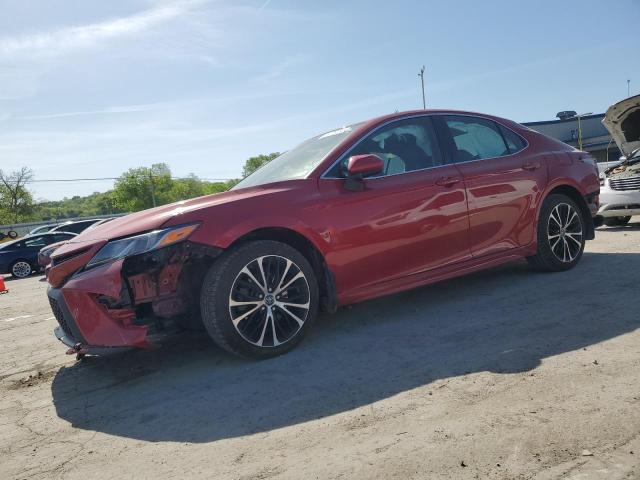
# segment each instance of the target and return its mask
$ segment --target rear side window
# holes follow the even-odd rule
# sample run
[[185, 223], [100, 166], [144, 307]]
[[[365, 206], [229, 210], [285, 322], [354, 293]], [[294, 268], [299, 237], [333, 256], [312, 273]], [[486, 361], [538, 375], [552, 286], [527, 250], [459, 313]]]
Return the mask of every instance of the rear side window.
[[96, 222], [78, 222], [69, 225], [63, 228], [64, 231], [75, 233], [80, 233], [86, 229], [92, 224]]
[[476, 117], [464, 116], [445, 116], [445, 123], [452, 138], [453, 142], [451, 152], [454, 162], [462, 162], [504, 156], [510, 153], [505, 141], [496, 124], [492, 121]]
[[55, 235], [55, 241], [57, 242], [67, 240], [73, 237], [73, 235], [59, 233]]
[[499, 128], [503, 136], [509, 150], [510, 154], [516, 153], [522, 150], [526, 147], [526, 142], [518, 135], [509, 129], [499, 124]]

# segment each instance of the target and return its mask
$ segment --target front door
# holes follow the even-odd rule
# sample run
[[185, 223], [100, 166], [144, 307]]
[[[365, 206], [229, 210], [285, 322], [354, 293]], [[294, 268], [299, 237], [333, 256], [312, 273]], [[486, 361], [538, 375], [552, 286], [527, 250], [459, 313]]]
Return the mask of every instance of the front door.
[[[326, 210], [327, 231], [334, 245], [326, 259], [335, 275], [339, 295], [379, 283], [400, 278], [470, 258], [466, 194], [462, 178], [455, 166], [444, 164], [429, 116], [422, 116], [397, 121], [375, 130], [352, 148], [320, 181], [321, 198], [331, 207]], [[350, 191], [345, 188], [345, 169], [349, 157], [368, 153], [376, 154], [384, 160], [385, 167], [381, 174], [365, 179], [363, 191]]]

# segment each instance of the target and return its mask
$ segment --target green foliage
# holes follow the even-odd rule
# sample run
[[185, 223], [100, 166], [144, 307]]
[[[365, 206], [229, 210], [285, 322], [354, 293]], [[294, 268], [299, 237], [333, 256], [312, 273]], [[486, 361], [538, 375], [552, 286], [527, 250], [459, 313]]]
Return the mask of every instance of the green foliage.
[[[21, 171], [0, 177], [0, 224], [7, 224], [34, 221], [43, 221], [70, 218], [133, 212], [157, 206], [178, 201], [227, 191], [238, 183], [239, 179], [230, 180], [226, 182], [213, 182], [203, 181], [193, 174], [181, 179], [172, 178], [169, 166], [163, 162], [147, 167], [132, 168], [122, 174], [116, 181], [113, 189], [106, 192], [95, 192], [87, 197], [75, 196], [57, 201], [45, 201], [35, 204], [31, 194], [24, 185], [32, 179], [31, 171], [25, 167]], [[268, 155], [259, 155], [248, 159], [243, 168], [243, 177], [248, 175], [266, 163], [277, 157], [280, 153], [272, 153]], [[18, 188], [13, 188], [19, 176]], [[2, 178], [9, 179], [2, 183]]]
[[115, 183], [114, 192], [114, 197], [116, 206], [126, 211], [137, 211], [168, 203], [172, 200], [170, 192], [173, 186], [170, 169], [165, 163], [153, 164], [151, 168], [143, 167], [131, 169], [121, 175]]
[[277, 152], [266, 155], [260, 155], [253, 157], [249, 158], [245, 163], [242, 174], [244, 178], [246, 177], [262, 166], [280, 155], [281, 154]]
[[21, 218], [25, 218], [32, 214], [34, 206], [33, 198], [30, 192], [26, 189], [25, 185], [33, 178], [33, 172], [27, 167], [23, 167], [19, 170], [6, 174], [0, 169], [0, 223], [17, 223]]
[[35, 209], [36, 216], [27, 220], [50, 220], [80, 217], [88, 217], [98, 215], [105, 215], [125, 212], [125, 210], [116, 207], [114, 198], [113, 191], [108, 191], [103, 193], [97, 192], [84, 197], [76, 196], [57, 201], [47, 201], [37, 204]]

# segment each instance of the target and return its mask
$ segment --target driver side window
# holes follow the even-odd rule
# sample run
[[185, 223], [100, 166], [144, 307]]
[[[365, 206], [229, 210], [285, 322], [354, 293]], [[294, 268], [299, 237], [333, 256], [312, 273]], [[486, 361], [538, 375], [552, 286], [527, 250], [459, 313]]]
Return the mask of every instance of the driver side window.
[[333, 178], [347, 178], [347, 163], [351, 156], [369, 154], [374, 154], [380, 157], [384, 163], [383, 171], [374, 177], [380, 177], [399, 174], [443, 165], [443, 161], [439, 151], [433, 127], [429, 117], [417, 117], [397, 121], [376, 130], [362, 140], [343, 156], [340, 162], [329, 171], [327, 176]]
[[44, 247], [47, 243], [44, 237], [40, 236], [41, 237], [35, 237], [24, 240], [24, 246], [28, 248]]

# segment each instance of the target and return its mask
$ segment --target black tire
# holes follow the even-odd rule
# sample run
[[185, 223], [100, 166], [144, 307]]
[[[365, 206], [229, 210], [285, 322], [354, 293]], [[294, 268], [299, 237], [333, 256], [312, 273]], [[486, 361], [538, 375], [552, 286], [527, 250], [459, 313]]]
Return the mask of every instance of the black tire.
[[13, 262], [10, 267], [10, 271], [13, 277], [18, 278], [26, 278], [31, 275], [34, 271], [33, 267], [29, 261], [22, 259], [18, 259]]
[[631, 216], [626, 216], [624, 217], [612, 217], [604, 218], [604, 225], [613, 227], [618, 226], [623, 226], [629, 223]]
[[540, 212], [537, 229], [537, 254], [526, 259], [534, 270], [550, 272], [565, 271], [574, 267], [579, 261], [583, 253], [585, 244], [585, 223], [582, 212], [576, 203], [570, 198], [561, 194], [551, 194], [543, 202]]
[[10, 230], [8, 233], [8, 237], [12, 239], [14, 239], [18, 238], [18, 233], [16, 231]]
[[[248, 358], [263, 359], [280, 355], [292, 349], [303, 339], [315, 320], [318, 307], [318, 284], [313, 268], [300, 252], [286, 244], [268, 240], [259, 240], [243, 244], [224, 253], [212, 266], [207, 273], [203, 283], [200, 303], [203, 323], [207, 331], [217, 345], [231, 353]], [[264, 276], [257, 268], [263, 266]], [[301, 309], [294, 305], [305, 305]], [[241, 306], [236, 302], [245, 302]], [[279, 292], [278, 285], [283, 287]]]

